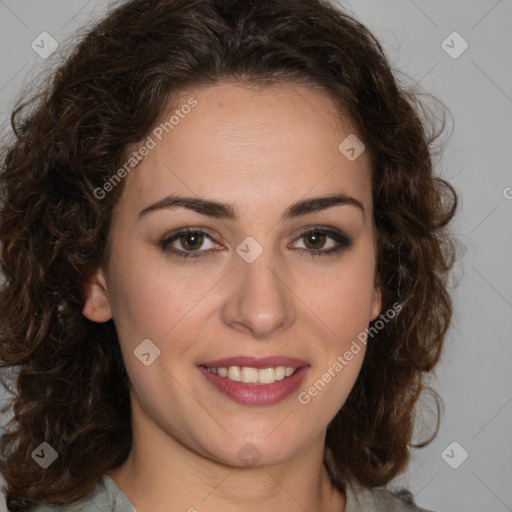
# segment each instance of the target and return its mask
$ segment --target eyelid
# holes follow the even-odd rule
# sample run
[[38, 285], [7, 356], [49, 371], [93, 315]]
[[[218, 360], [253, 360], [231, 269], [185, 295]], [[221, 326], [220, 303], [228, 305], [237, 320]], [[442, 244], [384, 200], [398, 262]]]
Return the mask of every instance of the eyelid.
[[[219, 238], [223, 241], [223, 237], [213, 230], [202, 226], [185, 226], [187, 227], [178, 228], [167, 233], [160, 239], [165, 241], [178, 236], [189, 232], [196, 233], [196, 232], [207, 235], [213, 242], [220, 243], [215, 239]], [[331, 226], [314, 224], [300, 228], [299, 230], [289, 237], [288, 241], [293, 241], [312, 231], [320, 231], [328, 233], [334, 233], [351, 241], [352, 239], [344, 230]]]
[[[335, 242], [335, 246], [328, 249], [318, 249], [298, 248], [297, 251], [306, 253], [310, 256], [325, 256], [334, 255], [350, 248], [353, 242], [353, 238], [347, 235], [343, 230], [331, 226], [313, 225], [303, 227], [291, 237], [291, 241], [300, 241], [303, 237], [312, 232], [317, 232], [322, 233]], [[173, 248], [171, 244], [187, 233], [201, 234], [208, 238], [212, 243], [217, 244], [216, 237], [211, 235], [211, 229], [198, 226], [188, 226], [183, 228], [179, 228], [165, 235], [158, 243], [162, 251], [166, 252], [179, 259], [198, 259], [212, 256], [216, 249], [211, 249], [191, 251]]]
[[351, 238], [341, 229], [333, 226], [317, 224], [314, 224], [300, 228], [292, 237], [291, 240], [293, 240], [299, 237], [312, 231], [319, 231], [329, 233], [334, 233], [345, 236], [347, 238]]
[[175, 238], [188, 233], [198, 233], [206, 235], [212, 242], [218, 243], [217, 239], [223, 240], [223, 237], [215, 231], [205, 227], [201, 226], [185, 226], [187, 227], [178, 228], [167, 233], [160, 238], [160, 240], [165, 241], [170, 239]]
[[[219, 234], [212, 235], [212, 230], [199, 226], [189, 226], [187, 227], [179, 228], [170, 232], [166, 234], [160, 239], [159, 244], [163, 242], [176, 241], [180, 237], [189, 233], [197, 233], [203, 235], [213, 243], [218, 244], [220, 243], [215, 239], [219, 237], [222, 238]], [[205, 251], [194, 251], [197, 252], [207, 252]]]
[[[330, 251], [334, 252], [338, 250], [348, 249], [353, 243], [353, 238], [341, 229], [329, 226], [314, 225], [304, 228], [302, 228], [300, 232], [294, 236], [292, 240], [299, 240], [310, 233], [314, 233], [317, 232], [322, 233], [332, 240], [337, 243], [337, 248], [327, 249], [322, 249], [318, 250], [318, 253], [324, 253], [329, 254]], [[314, 254], [316, 250], [300, 249]]]

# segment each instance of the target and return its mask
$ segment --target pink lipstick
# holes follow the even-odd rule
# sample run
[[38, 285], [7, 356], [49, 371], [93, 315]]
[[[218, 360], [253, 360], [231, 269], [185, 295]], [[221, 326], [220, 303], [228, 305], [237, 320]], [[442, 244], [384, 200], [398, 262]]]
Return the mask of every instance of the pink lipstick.
[[280, 402], [292, 394], [300, 386], [308, 372], [310, 367], [306, 361], [295, 358], [280, 356], [265, 357], [243, 356], [238, 356], [199, 363], [198, 368], [212, 386], [218, 391], [222, 393], [235, 402], [247, 405], [270, 405]]

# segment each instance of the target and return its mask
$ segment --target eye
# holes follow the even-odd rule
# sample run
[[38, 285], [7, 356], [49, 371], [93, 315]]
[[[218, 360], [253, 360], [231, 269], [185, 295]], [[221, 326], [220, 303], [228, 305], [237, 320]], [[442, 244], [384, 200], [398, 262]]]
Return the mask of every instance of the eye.
[[[200, 251], [206, 239], [210, 240], [211, 243], [215, 243], [209, 235], [202, 231], [191, 228], [187, 228], [165, 238], [159, 242], [159, 245], [163, 251], [171, 253], [172, 255], [182, 259], [204, 257], [213, 255], [212, 254], [211, 250], [206, 250]], [[176, 248], [174, 244], [180, 245], [182, 249]], [[194, 254], [195, 252], [199, 254]]]
[[[215, 250], [215, 242], [211, 236], [197, 228], [190, 228], [190, 227], [170, 234], [163, 239], [158, 244], [163, 251], [179, 259], [212, 257]], [[304, 247], [298, 247], [301, 251], [311, 256], [323, 256], [332, 255], [350, 247], [352, 244], [352, 240], [340, 231], [330, 228], [319, 228], [315, 227], [303, 231], [296, 240], [304, 240]], [[204, 247], [205, 240], [210, 242], [210, 247]], [[325, 245], [329, 242], [326, 249]]]
[[[304, 240], [306, 252], [313, 256], [330, 255], [341, 251], [348, 248], [352, 245], [352, 240], [340, 231], [329, 228], [313, 228], [302, 232], [297, 240]], [[330, 239], [330, 242], [326, 248], [325, 245]]]

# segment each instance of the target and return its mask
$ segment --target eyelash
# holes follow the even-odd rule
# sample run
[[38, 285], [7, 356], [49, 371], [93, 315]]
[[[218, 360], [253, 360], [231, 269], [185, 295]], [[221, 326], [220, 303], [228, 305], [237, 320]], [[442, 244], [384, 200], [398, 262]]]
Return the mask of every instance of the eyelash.
[[[163, 251], [170, 254], [174, 257], [184, 260], [191, 258], [193, 259], [209, 257], [213, 256], [214, 250], [187, 252], [182, 250], [178, 250], [170, 246], [170, 244], [184, 235], [189, 234], [199, 234], [204, 235], [213, 242], [213, 238], [203, 231], [193, 228], [187, 228], [171, 234], [160, 241], [158, 244]], [[332, 239], [339, 245], [327, 250], [320, 250], [300, 249], [309, 253], [311, 257], [316, 257], [333, 255], [351, 247], [353, 241], [341, 232], [335, 230], [324, 228], [310, 228], [301, 232], [297, 239], [300, 239], [312, 233], [327, 235], [327, 237]]]

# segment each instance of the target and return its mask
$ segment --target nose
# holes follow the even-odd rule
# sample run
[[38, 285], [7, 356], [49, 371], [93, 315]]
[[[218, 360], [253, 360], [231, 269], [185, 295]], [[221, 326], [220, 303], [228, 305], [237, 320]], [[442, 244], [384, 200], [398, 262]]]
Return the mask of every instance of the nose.
[[272, 261], [272, 257], [264, 252], [256, 261], [249, 263], [240, 258], [235, 263], [235, 267], [230, 273], [227, 297], [222, 307], [222, 313], [223, 321], [231, 327], [260, 339], [269, 338], [279, 330], [283, 330], [293, 324], [296, 314], [294, 295], [286, 282], [287, 273], [282, 270], [278, 270]]

